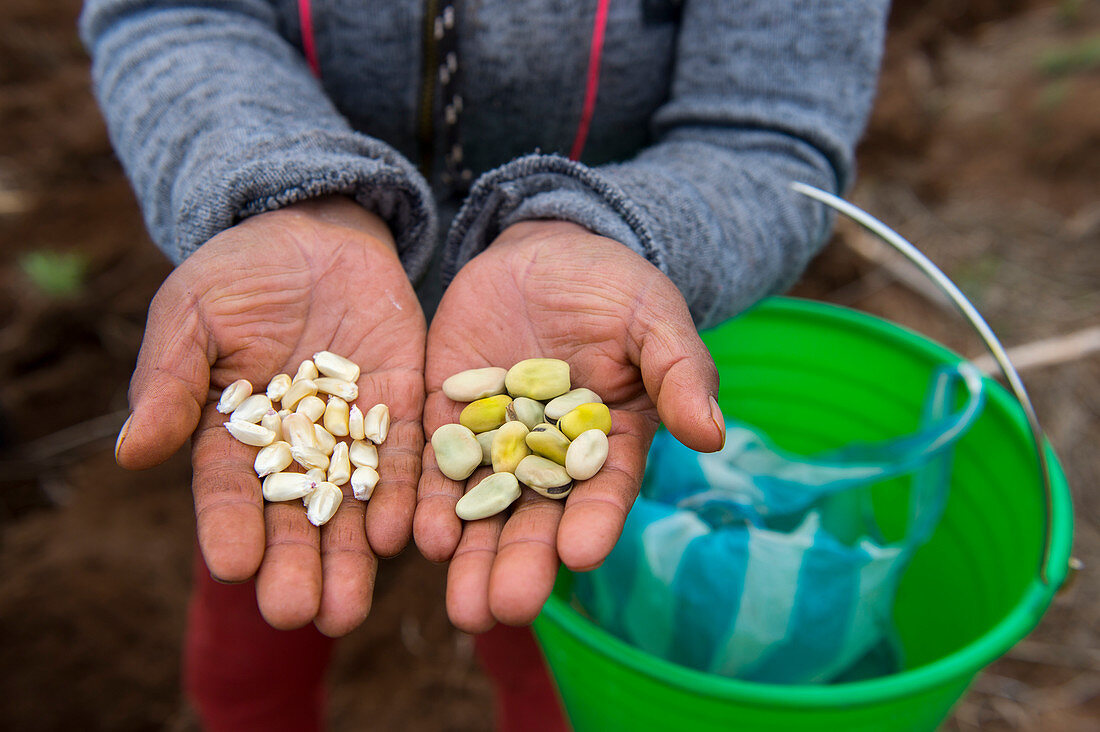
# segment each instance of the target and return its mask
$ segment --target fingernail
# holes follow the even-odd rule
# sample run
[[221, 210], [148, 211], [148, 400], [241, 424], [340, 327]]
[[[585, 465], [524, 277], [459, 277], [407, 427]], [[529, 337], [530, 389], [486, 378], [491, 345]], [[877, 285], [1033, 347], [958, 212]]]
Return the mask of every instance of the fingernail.
[[114, 456], [117, 463], [118, 460], [119, 452], [126, 438], [131, 421], [134, 415], [131, 413], [122, 426], [117, 437], [114, 450]]
[[712, 395], [710, 398], [712, 420], [719, 430], [721, 435], [721, 444], [719, 449], [724, 446], [726, 436], [725, 419], [715, 397]]

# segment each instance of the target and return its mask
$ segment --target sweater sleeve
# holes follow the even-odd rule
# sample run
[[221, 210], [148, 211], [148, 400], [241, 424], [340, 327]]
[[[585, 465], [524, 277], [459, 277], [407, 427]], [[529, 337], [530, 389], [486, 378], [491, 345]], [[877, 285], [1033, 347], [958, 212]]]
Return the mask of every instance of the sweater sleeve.
[[92, 55], [94, 91], [106, 118], [110, 137], [137, 194], [153, 241], [177, 264], [214, 235], [244, 218], [324, 194], [348, 194], [386, 220], [394, 234], [405, 270], [414, 281], [425, 272], [435, 243], [436, 213], [428, 185], [413, 166], [390, 146], [352, 130], [313, 77], [299, 52], [278, 33], [276, 16], [269, 3], [258, 0], [234, 0], [218, 3], [146, 0], [88, 0], [80, 21], [81, 36]]
[[515, 160], [480, 177], [448, 233], [444, 257], [444, 275], [447, 280], [509, 225], [522, 220], [549, 218], [569, 220], [623, 243], [661, 269], [682, 291], [698, 326], [710, 326], [744, 309], [762, 297], [789, 287], [827, 237], [832, 219], [820, 205], [789, 190], [789, 182], [800, 181], [832, 191], [843, 191], [851, 182], [854, 148], [869, 115], [880, 62], [888, 3], [884, 0], [685, 0], [670, 97], [651, 119], [655, 143], [627, 162], [591, 167], [554, 155], [535, 154]]

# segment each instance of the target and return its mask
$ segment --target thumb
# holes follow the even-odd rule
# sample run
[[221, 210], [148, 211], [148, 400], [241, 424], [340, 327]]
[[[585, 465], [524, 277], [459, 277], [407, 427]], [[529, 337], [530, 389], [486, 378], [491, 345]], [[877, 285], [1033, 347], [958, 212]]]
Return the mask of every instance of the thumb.
[[725, 421], [716, 399], [718, 392], [718, 373], [712, 357], [700, 338], [686, 306], [677, 290], [676, 296], [663, 300], [669, 305], [657, 312], [655, 308], [646, 308], [638, 315], [643, 328], [640, 343], [639, 367], [646, 390], [656, 407], [661, 420], [676, 438], [689, 448], [702, 452], [713, 452], [722, 448], [725, 440]]
[[170, 277], [151, 303], [144, 336], [129, 391], [131, 413], [121, 429], [115, 447], [115, 457], [119, 465], [128, 469], [145, 469], [161, 463], [177, 451], [189, 438], [196, 428], [208, 394], [210, 369], [207, 353], [208, 338], [192, 298], [177, 292], [176, 282]]

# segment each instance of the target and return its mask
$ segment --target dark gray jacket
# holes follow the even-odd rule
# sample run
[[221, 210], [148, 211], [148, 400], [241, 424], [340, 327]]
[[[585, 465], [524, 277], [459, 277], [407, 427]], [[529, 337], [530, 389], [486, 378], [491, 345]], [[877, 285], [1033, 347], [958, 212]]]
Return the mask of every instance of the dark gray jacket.
[[[444, 63], [422, 0], [223, 0], [88, 0], [81, 21], [82, 35], [92, 54], [95, 87], [116, 149], [132, 181], [154, 241], [177, 263], [215, 234], [248, 216], [329, 192], [349, 193], [390, 222], [409, 278], [423, 280], [437, 247], [443, 283], [508, 225], [518, 220], [549, 217], [570, 220], [624, 243], [667, 273], [683, 293], [699, 326], [710, 325], [791, 284], [826, 237], [829, 221], [821, 207], [786, 190], [792, 179], [840, 192], [850, 183], [854, 147], [870, 110], [883, 40], [887, 0], [611, 0], [599, 60], [598, 93], [580, 163], [566, 157], [576, 139], [588, 86], [599, 0], [464, 0], [455, 18], [458, 77], [451, 90], [462, 97], [460, 123], [449, 129], [436, 68], [426, 58]], [[454, 191], [440, 181], [454, 128], [474, 182], [443, 236], [438, 221]], [[309, 23], [319, 76], [312, 74], [303, 52], [302, 9]]]

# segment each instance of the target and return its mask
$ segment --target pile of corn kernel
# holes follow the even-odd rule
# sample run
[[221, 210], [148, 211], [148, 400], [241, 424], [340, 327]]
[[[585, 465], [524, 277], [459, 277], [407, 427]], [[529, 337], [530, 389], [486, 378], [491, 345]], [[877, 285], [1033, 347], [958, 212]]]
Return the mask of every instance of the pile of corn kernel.
[[263, 394], [254, 394], [251, 382], [241, 379], [229, 385], [222, 393], [216, 410], [230, 417], [223, 425], [239, 442], [260, 448], [254, 463], [255, 472], [262, 481], [263, 498], [274, 503], [301, 499], [310, 522], [320, 527], [334, 516], [344, 497], [340, 486], [350, 483], [355, 498], [367, 502], [379, 480], [377, 447], [387, 438], [390, 420], [388, 406], [379, 403], [364, 413], [354, 403], [358, 396], [359, 366], [350, 360], [325, 350], [302, 362], [294, 376], [283, 373], [272, 378]]

